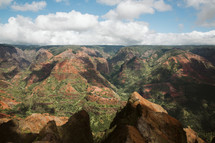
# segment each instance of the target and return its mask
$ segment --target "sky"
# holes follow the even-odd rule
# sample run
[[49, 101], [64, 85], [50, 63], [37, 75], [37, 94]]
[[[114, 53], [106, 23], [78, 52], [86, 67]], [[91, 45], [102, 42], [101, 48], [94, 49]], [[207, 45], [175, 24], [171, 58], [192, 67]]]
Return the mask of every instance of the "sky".
[[44, 45], [215, 45], [215, 0], [45, 0], [0, 0], [0, 43], [13, 44]]

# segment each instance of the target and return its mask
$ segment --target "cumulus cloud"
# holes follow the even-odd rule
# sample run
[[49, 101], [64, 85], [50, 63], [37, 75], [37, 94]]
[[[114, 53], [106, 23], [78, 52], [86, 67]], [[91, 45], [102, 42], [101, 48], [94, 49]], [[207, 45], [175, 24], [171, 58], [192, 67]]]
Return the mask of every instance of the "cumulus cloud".
[[102, 44], [134, 44], [138, 43], [143, 40], [144, 37], [142, 36], [149, 34], [150, 32], [149, 27], [148, 29], [148, 24], [143, 22], [125, 22], [119, 21], [107, 20], [99, 23], [98, 28], [95, 28], [95, 34], [98, 35], [99, 41], [96, 42], [102, 42]]
[[184, 0], [186, 4], [188, 7], [192, 7], [196, 9], [197, 11], [198, 9], [197, 20], [197, 24], [201, 26], [210, 27], [215, 27], [215, 14], [214, 16], [215, 10], [215, 1], [213, 0]]
[[35, 25], [39, 28], [43, 30], [47, 30], [52, 31], [52, 30], [63, 31], [68, 30], [81, 31], [94, 27], [98, 22], [98, 16], [96, 16], [88, 14], [82, 14], [79, 12], [72, 10], [74, 11], [68, 12], [70, 13], [60, 12], [55, 13], [57, 14], [39, 15], [35, 20]]
[[161, 11], [167, 11], [171, 10], [171, 6], [167, 4], [165, 4], [163, 0], [124, 0], [120, 1], [116, 8], [117, 9], [111, 10], [105, 15], [104, 14], [104, 18], [111, 19], [126, 19], [130, 20], [136, 18], [137, 18], [142, 14], [152, 14], [156, 11], [154, 10]]
[[31, 4], [27, 3], [26, 3], [22, 5], [23, 4], [17, 4], [15, 1], [14, 4], [10, 7], [14, 10], [19, 11], [34, 11], [34, 12], [44, 9], [46, 6], [47, 5], [45, 1], [41, 1], [37, 2], [33, 1]]
[[194, 31], [190, 33], [183, 33], [179, 34], [171, 33], [157, 33], [150, 30], [148, 24], [144, 22], [130, 21], [121, 21], [109, 19], [109, 20], [98, 21], [98, 17], [94, 15], [87, 14], [83, 14], [76, 11], [72, 11], [67, 13], [60, 13], [44, 15], [41, 15], [34, 19], [26, 17], [20, 16], [14, 17], [10, 17], [6, 24], [0, 24], [0, 43], [19, 44], [48, 44], [53, 45], [57, 44], [61, 45], [76, 44], [84, 45], [83, 44], [110, 44], [131, 45], [142, 44], [165, 45], [195, 44], [215, 44], [215, 31], [203, 32]]
[[158, 11], [162, 11], [160, 12], [172, 10], [172, 7], [170, 5], [166, 4], [165, 4], [163, 0], [159, 0], [154, 2], [154, 8]]
[[6, 6], [10, 5], [10, 3], [14, 0], [0, 0], [0, 8], [4, 8]]

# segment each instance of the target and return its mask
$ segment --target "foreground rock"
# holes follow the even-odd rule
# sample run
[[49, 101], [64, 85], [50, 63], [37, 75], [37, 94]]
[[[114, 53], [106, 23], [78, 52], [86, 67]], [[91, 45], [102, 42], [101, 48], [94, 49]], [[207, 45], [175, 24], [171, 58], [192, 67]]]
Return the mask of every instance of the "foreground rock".
[[[35, 126], [29, 124], [27, 120], [25, 124], [24, 121], [11, 120], [6, 123], [1, 124], [0, 127], [0, 143], [13, 142], [27, 143], [43, 141], [43, 142], [62, 143], [60, 142], [67, 143], [93, 143], [93, 139], [92, 134], [90, 127], [90, 125], [89, 116], [87, 112], [83, 110], [73, 115], [68, 121], [68, 122], [61, 126], [56, 126], [59, 125], [59, 121], [54, 118], [47, 123], [41, 128], [39, 133], [31, 133], [33, 132], [37, 132], [41, 126], [38, 126], [40, 121], [41, 124], [49, 120], [43, 121], [41, 120], [36, 117], [35, 120]], [[26, 131], [24, 127], [31, 127], [29, 132]], [[32, 121], [33, 121], [34, 114], [32, 118], [31, 116]], [[29, 117], [25, 119], [29, 119]]]
[[194, 131], [189, 127], [188, 128], [184, 128], [185, 133], [186, 131], [187, 141], [189, 143], [205, 143], [205, 141], [204, 141], [199, 137], [198, 136], [196, 132]]
[[66, 117], [58, 117], [50, 115], [46, 113], [44, 114], [35, 113], [22, 120], [20, 120], [19, 123], [19, 127], [22, 131], [34, 133], [39, 133], [44, 126], [50, 121], [55, 121], [57, 126], [60, 126], [64, 124], [68, 121], [68, 118]]
[[[126, 106], [119, 112], [117, 114], [103, 138], [102, 143], [188, 143], [205, 143], [190, 127], [184, 129], [179, 121], [172, 117], [168, 115], [167, 111], [160, 106], [149, 101], [145, 99], [140, 95], [136, 92], [134, 92], [129, 99]], [[93, 143], [93, 139], [92, 132], [90, 126], [90, 121], [88, 113], [83, 110], [76, 113], [68, 119], [64, 117], [59, 117], [51, 116], [47, 114], [33, 114], [25, 119], [19, 120], [11, 120], [7, 122], [0, 124], [0, 143], [12, 142], [29, 143], [33, 142], [36, 143], [42, 142], [53, 143]], [[4, 119], [8, 115], [1, 114]]]
[[146, 100], [137, 93], [135, 91], [131, 96], [125, 108], [120, 112], [116, 116], [112, 123], [110, 128], [114, 129], [106, 138], [103, 142], [106, 143], [113, 143], [117, 142], [124, 143], [131, 143], [129, 142], [136, 143], [187, 143], [186, 135], [180, 122], [174, 118], [168, 115], [166, 111], [160, 106], [150, 102]]
[[19, 128], [19, 122], [16, 120], [11, 120], [7, 122], [0, 125], [0, 142], [3, 143], [12, 142], [23, 143], [21, 142], [26, 143], [30, 143], [34, 141], [36, 139], [37, 135], [38, 134], [26, 133], [22, 132]]

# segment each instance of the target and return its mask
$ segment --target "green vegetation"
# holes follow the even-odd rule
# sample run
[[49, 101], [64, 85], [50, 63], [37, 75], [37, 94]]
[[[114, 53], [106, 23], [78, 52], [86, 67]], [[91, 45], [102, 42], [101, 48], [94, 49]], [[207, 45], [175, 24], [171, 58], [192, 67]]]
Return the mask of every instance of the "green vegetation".
[[[16, 64], [11, 68], [7, 68], [0, 65], [0, 90], [4, 91], [0, 95], [5, 97], [12, 98], [21, 103], [15, 106], [11, 109], [4, 110], [0, 110], [0, 112], [8, 114], [14, 114], [23, 118], [33, 113], [48, 113], [58, 116], [65, 116], [69, 117], [79, 110], [84, 109], [90, 114], [90, 123], [96, 139], [100, 141], [100, 137], [104, 134], [103, 131], [109, 128], [110, 124], [114, 117], [117, 110], [121, 108], [121, 105], [115, 104], [102, 104], [96, 101], [91, 101], [86, 98], [93, 93], [88, 91], [92, 86], [96, 86], [105, 93], [101, 94], [98, 90], [93, 95], [107, 99], [111, 98], [105, 92], [109, 92], [103, 87], [106, 87], [117, 93], [114, 97], [120, 97], [122, 101], [126, 101], [132, 92], [137, 91], [149, 100], [158, 104], [165, 108], [169, 114], [180, 120], [185, 127], [189, 126], [193, 129], [198, 132], [200, 136], [207, 141], [210, 141], [215, 131], [215, 113], [214, 109], [215, 101], [214, 95], [215, 91], [215, 73], [214, 46], [131, 46], [127, 47], [119, 46], [107, 46], [103, 45], [91, 46], [85, 46], [91, 50], [95, 50], [96, 55], [90, 56], [81, 59], [86, 63], [80, 65], [73, 63], [68, 66], [73, 66], [81, 73], [75, 74], [73, 71], [66, 73], [60, 68], [56, 71], [52, 70], [57, 64], [64, 61], [64, 59], [54, 62], [53, 58], [46, 61], [46, 68], [42, 68], [33, 71], [30, 64], [28, 68], [17, 68], [19, 72], [12, 76], [7, 76], [4, 74], [9, 74], [16, 69]], [[55, 56], [71, 48], [75, 55], [82, 46], [75, 45], [57, 46], [27, 46], [17, 45], [17, 47], [23, 50], [32, 50], [37, 51], [41, 48], [46, 49]], [[96, 61], [95, 57], [102, 57], [108, 60], [110, 73], [103, 74], [96, 70]], [[186, 54], [190, 52], [203, 56], [213, 64], [208, 64], [208, 61], [203, 61], [193, 58], [188, 58]], [[180, 63], [178, 56], [189, 61], [189, 63]]]

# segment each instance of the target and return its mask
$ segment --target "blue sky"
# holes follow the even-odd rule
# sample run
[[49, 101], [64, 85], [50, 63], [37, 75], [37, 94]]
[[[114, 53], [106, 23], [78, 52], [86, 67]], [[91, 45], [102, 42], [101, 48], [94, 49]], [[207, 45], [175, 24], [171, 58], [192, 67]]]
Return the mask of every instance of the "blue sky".
[[44, 45], [60, 44], [64, 45], [71, 44], [115, 44], [119, 45], [146, 44], [160, 45], [207, 44], [215, 45], [215, 0], [46, 0], [0, 0], [0, 43], [17, 44], [39, 44]]

